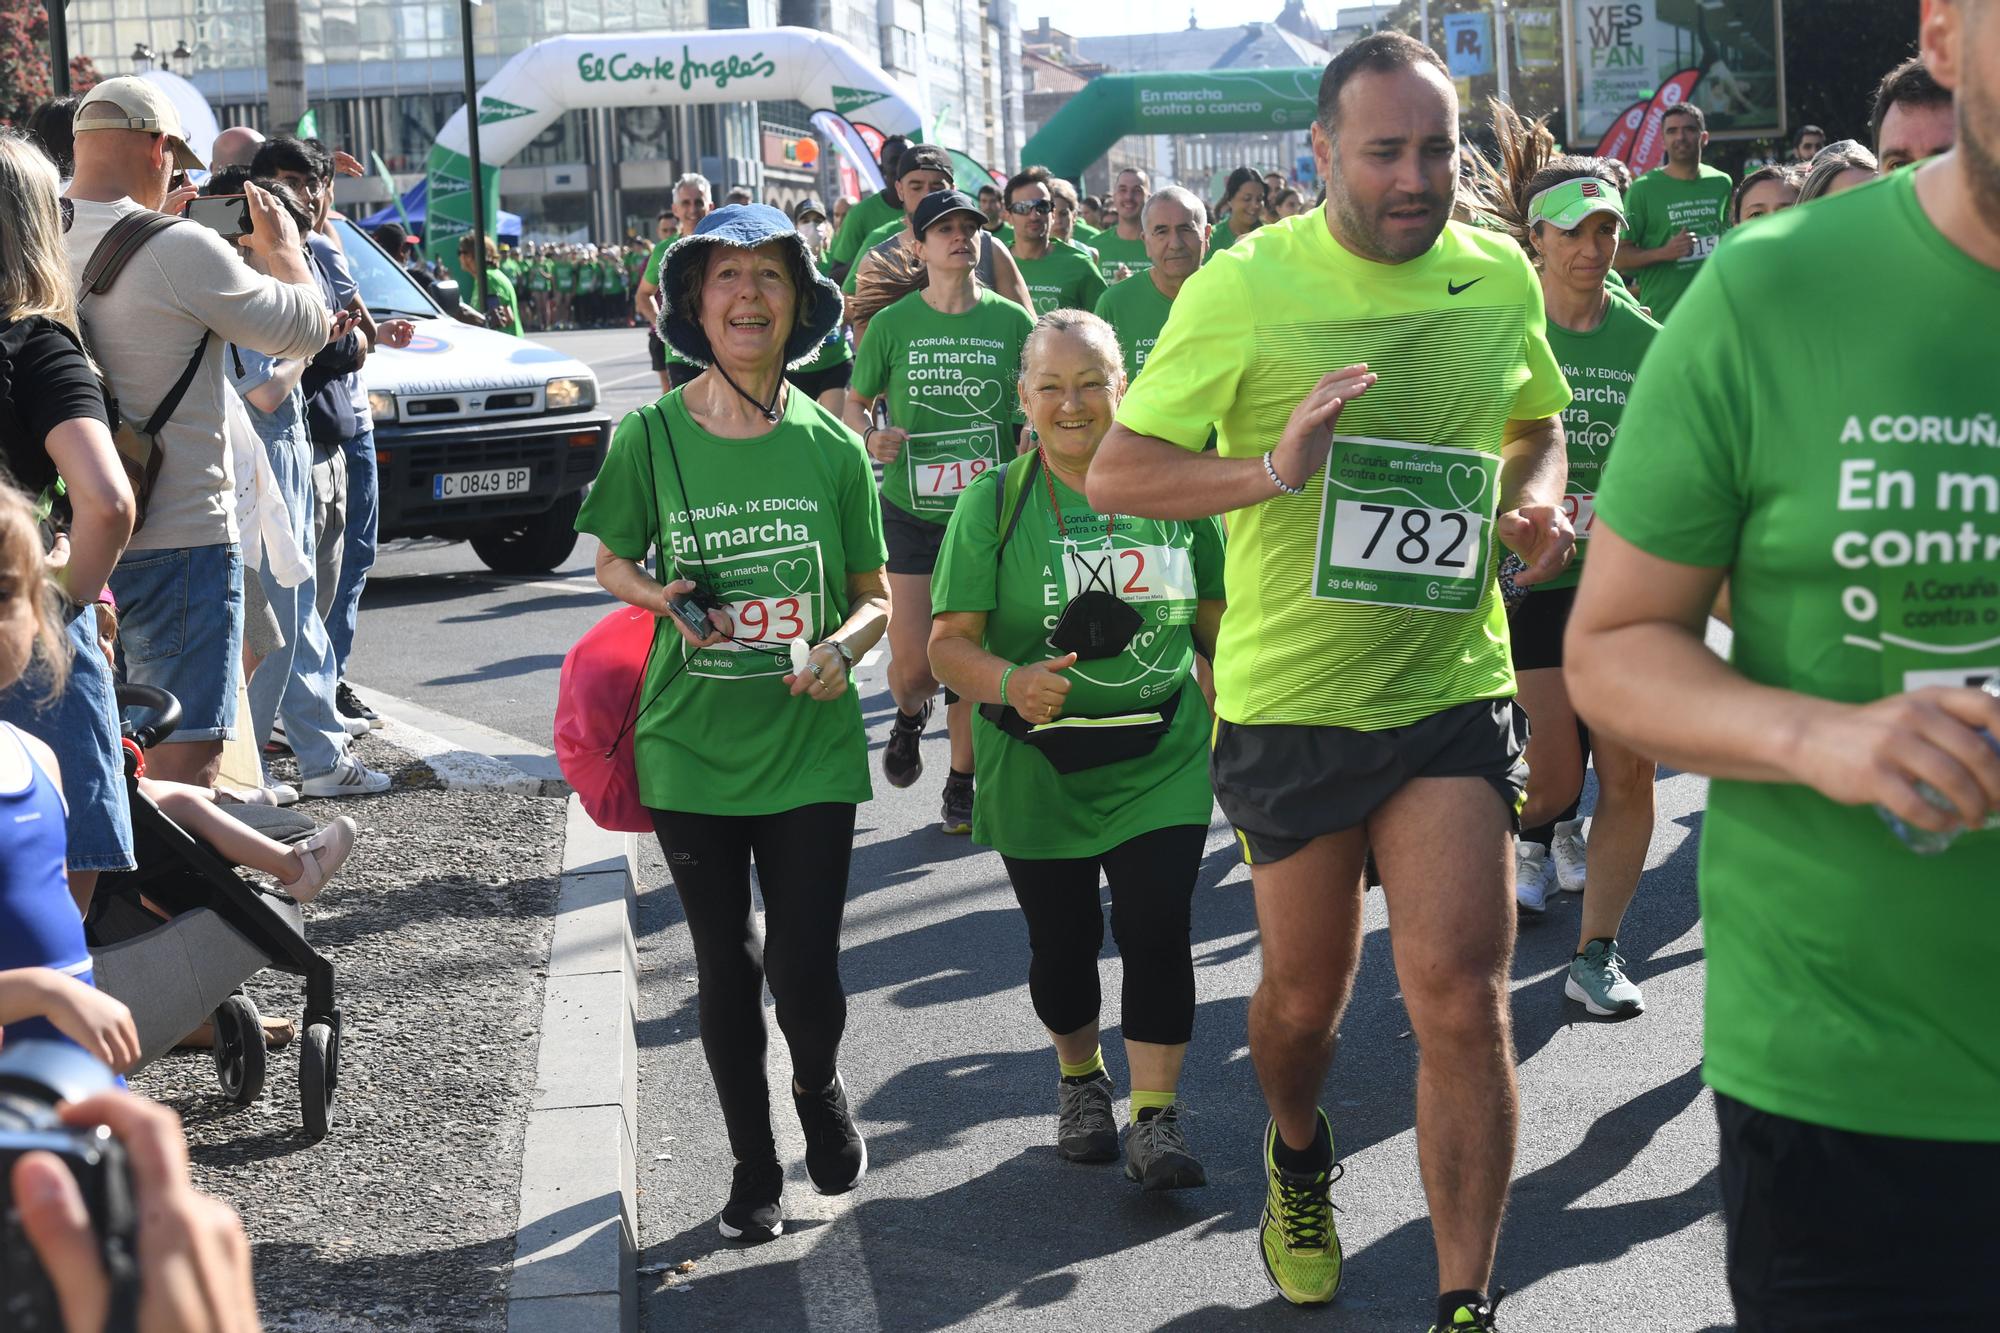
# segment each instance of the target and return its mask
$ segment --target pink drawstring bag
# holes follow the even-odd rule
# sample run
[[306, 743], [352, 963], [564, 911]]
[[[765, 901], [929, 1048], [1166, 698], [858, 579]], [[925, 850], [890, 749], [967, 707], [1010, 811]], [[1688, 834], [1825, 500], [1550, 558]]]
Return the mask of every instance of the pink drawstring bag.
[[554, 746], [561, 770], [593, 821], [608, 831], [648, 833], [655, 829], [640, 796], [633, 743], [640, 695], [656, 633], [657, 617], [643, 609], [622, 605], [607, 614], [572, 647], [562, 665], [554, 727]]

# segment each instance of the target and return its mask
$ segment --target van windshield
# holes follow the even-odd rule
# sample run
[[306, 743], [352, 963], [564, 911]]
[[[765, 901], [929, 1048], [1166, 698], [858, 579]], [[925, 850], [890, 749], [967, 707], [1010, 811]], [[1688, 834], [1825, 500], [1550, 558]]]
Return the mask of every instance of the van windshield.
[[347, 218], [336, 218], [335, 222], [349, 267], [358, 284], [361, 297], [375, 319], [401, 317], [415, 319], [438, 318], [443, 313], [422, 289], [360, 228]]

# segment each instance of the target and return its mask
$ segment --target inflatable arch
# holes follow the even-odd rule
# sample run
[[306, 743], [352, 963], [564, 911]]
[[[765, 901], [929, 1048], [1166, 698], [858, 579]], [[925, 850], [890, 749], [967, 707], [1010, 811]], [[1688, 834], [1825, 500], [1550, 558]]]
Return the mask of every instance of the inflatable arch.
[[1074, 181], [1123, 136], [1303, 129], [1314, 120], [1321, 69], [1304, 67], [1284, 69], [1234, 70], [1103, 75], [1086, 84], [1023, 146], [1022, 163], [1043, 165], [1057, 175]]
[[[921, 90], [910, 91], [840, 38], [808, 29], [782, 27], [674, 33], [611, 33], [557, 37], [515, 54], [478, 92], [483, 208], [488, 220], [499, 214], [498, 170], [565, 112], [576, 108], [695, 105], [765, 100], [794, 100], [864, 121], [885, 133], [920, 138], [928, 117]], [[444, 127], [427, 160], [428, 201], [427, 252], [455, 267], [457, 238], [471, 229], [471, 171], [467, 154], [467, 109], [461, 108]]]

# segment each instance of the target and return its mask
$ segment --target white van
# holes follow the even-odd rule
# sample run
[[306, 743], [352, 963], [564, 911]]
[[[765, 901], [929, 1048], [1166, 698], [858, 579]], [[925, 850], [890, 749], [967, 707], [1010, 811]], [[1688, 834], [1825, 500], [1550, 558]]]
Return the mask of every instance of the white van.
[[596, 375], [584, 363], [542, 344], [454, 320], [351, 219], [335, 220], [363, 299], [376, 319], [408, 317], [417, 329], [407, 349], [376, 348], [362, 370], [372, 410], [380, 490], [379, 540], [427, 535], [468, 540], [481, 561], [498, 573], [525, 575], [549, 572], [565, 561], [575, 545], [574, 519], [608, 449], [613, 420], [599, 410]]

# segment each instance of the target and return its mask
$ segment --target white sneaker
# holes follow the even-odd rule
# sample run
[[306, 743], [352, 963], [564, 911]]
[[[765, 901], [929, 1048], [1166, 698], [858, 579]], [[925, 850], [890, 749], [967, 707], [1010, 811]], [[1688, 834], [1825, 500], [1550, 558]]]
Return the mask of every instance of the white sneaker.
[[372, 727], [366, 719], [341, 716], [339, 719], [346, 735], [352, 738], [366, 735]]
[[305, 779], [300, 786], [301, 794], [306, 797], [338, 797], [380, 793], [389, 790], [392, 780], [388, 774], [367, 768], [351, 755], [343, 755], [330, 772]]
[[[1521, 911], [1538, 915], [1545, 912], [1552, 876], [1548, 848], [1523, 840], [1516, 843], [1516, 893], [1517, 906]], [[308, 783], [308, 794], [312, 794]]]
[[1563, 892], [1580, 893], [1585, 889], [1587, 843], [1584, 818], [1580, 816], [1573, 820], [1556, 822], [1550, 849], [1554, 864], [1557, 887]]

